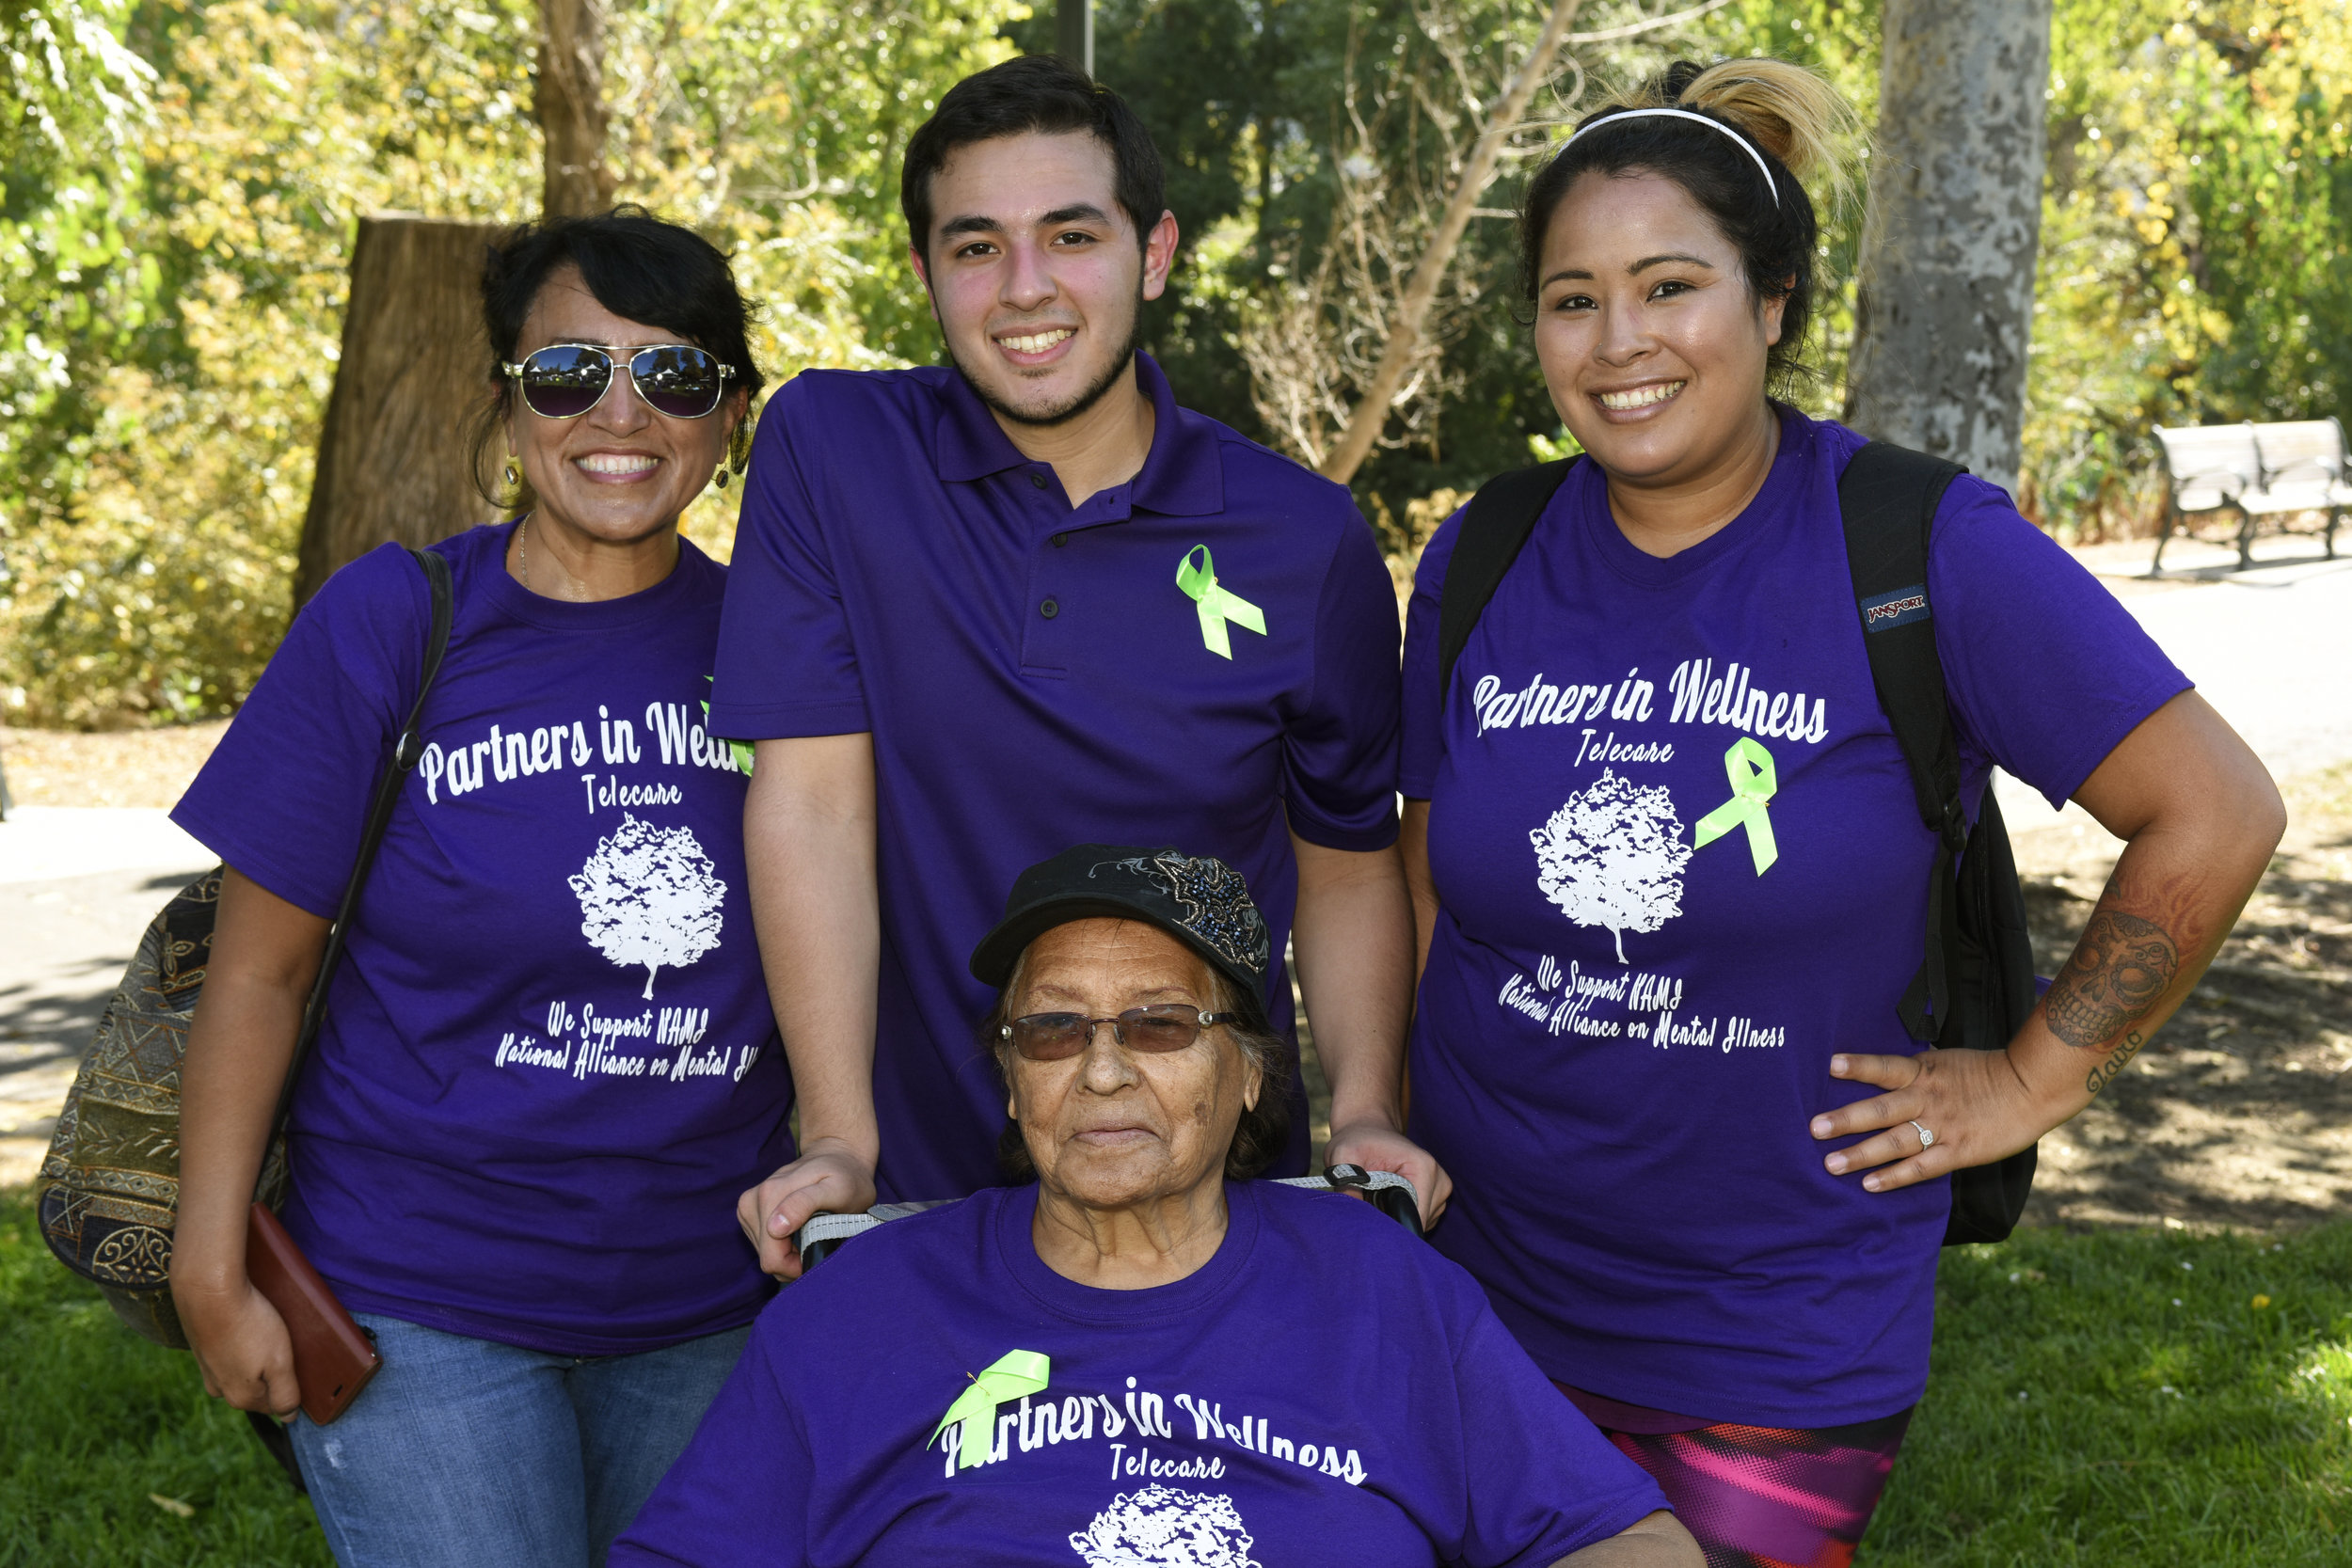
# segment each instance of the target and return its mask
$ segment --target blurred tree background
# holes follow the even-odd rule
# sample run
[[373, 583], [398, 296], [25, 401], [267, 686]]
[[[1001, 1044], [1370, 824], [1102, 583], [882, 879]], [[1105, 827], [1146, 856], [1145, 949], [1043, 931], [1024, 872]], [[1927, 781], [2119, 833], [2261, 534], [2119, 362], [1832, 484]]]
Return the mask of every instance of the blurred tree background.
[[[335, 367], [350, 241], [362, 212], [512, 222], [534, 214], [541, 139], [531, 111], [537, 19], [531, 0], [0, 0], [0, 721], [84, 727], [156, 722], [231, 711], [281, 635], [320, 420]], [[2352, 356], [2352, 10], [2337, 0], [2058, 0], [2023, 505], [2063, 536], [2094, 540], [2149, 530], [2163, 494], [2147, 432], [2152, 424], [2341, 414]], [[1532, 41], [1545, 8], [1526, 0], [1097, 0], [1097, 74], [1132, 99], [1160, 138], [1186, 245], [1175, 289], [1147, 318], [1147, 339], [1185, 401], [1308, 462], [1320, 460], [1379, 348], [1383, 319], [1499, 85]], [[1051, 45], [1052, 10], [1005, 0], [609, 0], [604, 73], [619, 195], [711, 233], [769, 310], [757, 347], [769, 372], [930, 361], [937, 346], [895, 215], [898, 152], [948, 83], [1015, 50]], [[1554, 447], [1561, 434], [1518, 324], [1512, 208], [1528, 162], [1610, 87], [1677, 58], [1767, 52], [1819, 66], [1870, 117], [1879, 75], [1875, 0], [1585, 0], [1569, 46], [1472, 221], [1382, 445], [1352, 483], [1391, 550], [1408, 552], [1464, 488]], [[1850, 294], [1823, 312], [1805, 404], [1817, 413], [1841, 408]], [[689, 531], [722, 555], [732, 528], [732, 494], [697, 502]], [[1825, 228], [1828, 266], [1849, 277], [1861, 213], [1842, 211]]]
[[[232, 711], [283, 633], [319, 428], [336, 366], [350, 243], [362, 212], [506, 222], [536, 215], [541, 138], [531, 111], [538, 16], [532, 0], [399, 0], [360, 6], [299, 0], [0, 0], [0, 87], [27, 108], [9, 124], [0, 243], [8, 293], [0, 357], [0, 722], [86, 727], [167, 721]], [[621, 197], [702, 229], [736, 257], [739, 279], [768, 309], [755, 349], [772, 372], [928, 357], [924, 314], [895, 231], [897, 150], [947, 84], [1011, 52], [999, 30], [1026, 8], [993, 0], [647, 0], [612, 8], [603, 72]], [[707, 545], [732, 534], [732, 494], [699, 502], [689, 527]], [[479, 391], [453, 387], [453, 417]]]

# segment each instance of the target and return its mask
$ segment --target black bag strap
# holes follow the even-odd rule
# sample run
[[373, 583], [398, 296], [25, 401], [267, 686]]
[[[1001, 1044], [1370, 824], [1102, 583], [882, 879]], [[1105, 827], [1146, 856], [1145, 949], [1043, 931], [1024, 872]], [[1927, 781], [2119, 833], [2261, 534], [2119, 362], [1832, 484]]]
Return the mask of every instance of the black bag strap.
[[322, 957], [321, 965], [305, 1007], [300, 1030], [273, 1118], [266, 1148], [283, 1134], [298, 1075], [322, 1026], [329, 991], [343, 953], [349, 928], [405, 780], [420, 760], [423, 748], [421, 727], [425, 701], [434, 685], [448, 646], [453, 614], [453, 594], [447, 560], [431, 550], [409, 549], [427, 579], [431, 609], [421, 675], [413, 704], [372, 798], [358, 849]]
[[1440, 598], [1438, 701], [1441, 709], [1454, 665], [1479, 618], [1577, 459], [1572, 457], [1499, 474], [1479, 488], [1468, 505], [1446, 574]]
[[1838, 495], [1852, 584], [1876, 691], [1907, 763], [1921, 820], [1939, 840], [1929, 884], [1924, 960], [1898, 1007], [1910, 1037], [1927, 1043], [1939, 1037], [1953, 1010], [1952, 963], [1960, 934], [1956, 862], [1968, 844], [1968, 830], [1962, 801], [1959, 752], [1926, 585], [1930, 536], [1935, 513], [1947, 487], [1965, 467], [1903, 448], [1872, 441], [1853, 455], [1838, 481]]

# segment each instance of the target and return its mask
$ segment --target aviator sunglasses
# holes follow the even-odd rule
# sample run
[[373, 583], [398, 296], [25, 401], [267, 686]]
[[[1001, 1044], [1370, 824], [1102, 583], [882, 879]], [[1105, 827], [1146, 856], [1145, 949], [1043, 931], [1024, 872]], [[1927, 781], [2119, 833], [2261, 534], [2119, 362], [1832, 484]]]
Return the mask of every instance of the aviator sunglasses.
[[565, 420], [584, 415], [597, 405], [612, 385], [616, 356], [622, 356], [637, 395], [660, 415], [684, 420], [705, 418], [716, 409], [735, 371], [703, 349], [679, 343], [631, 348], [583, 343], [558, 343], [534, 351], [518, 363], [502, 363], [502, 373], [517, 381], [526, 405], [542, 418]]
[[999, 1030], [1025, 1060], [1052, 1061], [1073, 1057], [1088, 1048], [1098, 1026], [1108, 1023], [1118, 1043], [1132, 1051], [1148, 1053], [1171, 1053], [1191, 1045], [1207, 1027], [1237, 1022], [1238, 1013], [1207, 1013], [1188, 1006], [1164, 1005], [1127, 1009], [1115, 1017], [1090, 1018], [1072, 1012], [1041, 1013], [1017, 1018]]

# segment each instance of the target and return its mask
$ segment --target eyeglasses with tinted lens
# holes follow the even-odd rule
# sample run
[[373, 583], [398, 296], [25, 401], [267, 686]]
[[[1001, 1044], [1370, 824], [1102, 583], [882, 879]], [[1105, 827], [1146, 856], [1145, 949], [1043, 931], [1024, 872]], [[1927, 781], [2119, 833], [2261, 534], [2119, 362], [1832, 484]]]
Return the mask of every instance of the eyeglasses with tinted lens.
[[616, 352], [626, 356], [625, 363], [637, 394], [657, 412], [678, 420], [706, 418], [716, 409], [735, 371], [703, 349], [679, 343], [619, 349], [589, 343], [560, 343], [536, 350], [518, 363], [502, 363], [503, 373], [518, 382], [525, 404], [543, 419], [576, 419], [596, 407], [612, 385]]
[[1238, 1013], [1208, 1013], [1187, 1006], [1165, 1005], [1127, 1009], [1115, 1017], [1091, 1018], [1072, 1012], [1041, 1013], [1015, 1019], [999, 1031], [1023, 1058], [1036, 1062], [1067, 1059], [1087, 1050], [1098, 1026], [1109, 1024], [1119, 1044], [1137, 1053], [1161, 1053], [1181, 1050], [1192, 1044], [1206, 1028], [1237, 1021]]

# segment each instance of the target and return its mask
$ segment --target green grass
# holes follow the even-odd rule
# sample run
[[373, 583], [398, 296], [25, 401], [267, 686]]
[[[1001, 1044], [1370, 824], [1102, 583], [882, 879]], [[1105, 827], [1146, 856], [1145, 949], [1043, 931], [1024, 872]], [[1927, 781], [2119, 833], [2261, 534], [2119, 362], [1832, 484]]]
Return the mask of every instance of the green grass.
[[[240, 1415], [205, 1396], [192, 1357], [149, 1343], [121, 1325], [96, 1292], [56, 1263], [39, 1236], [28, 1193], [0, 1193], [0, 1563], [11, 1568], [92, 1568], [150, 1564], [173, 1568], [262, 1568], [279, 1564], [331, 1565], [332, 1560], [307, 1500], [294, 1491]], [[151, 1493], [189, 1505], [195, 1512], [183, 1519], [150, 1499]]]
[[2176, 1232], [2024, 1232], [2001, 1246], [1957, 1248], [1945, 1253], [1931, 1380], [1861, 1559], [1869, 1568], [2097, 1564], [2104, 1568], [2352, 1563], [2352, 1222], [2273, 1243]]
[[[2352, 1563], [2352, 1220], [2275, 1243], [2174, 1232], [2027, 1233], [2002, 1246], [1956, 1249], [1945, 1255], [1933, 1379], [1860, 1560], [1869, 1568], [2106, 1568]], [[242, 1568], [330, 1561], [307, 1504], [288, 1487], [235, 1414], [204, 1398], [191, 1359], [136, 1339], [40, 1245], [25, 1194], [0, 1196], [0, 1565], [40, 1568], [162, 1563]], [[152, 1493], [193, 1506], [183, 1520], [149, 1500]]]

